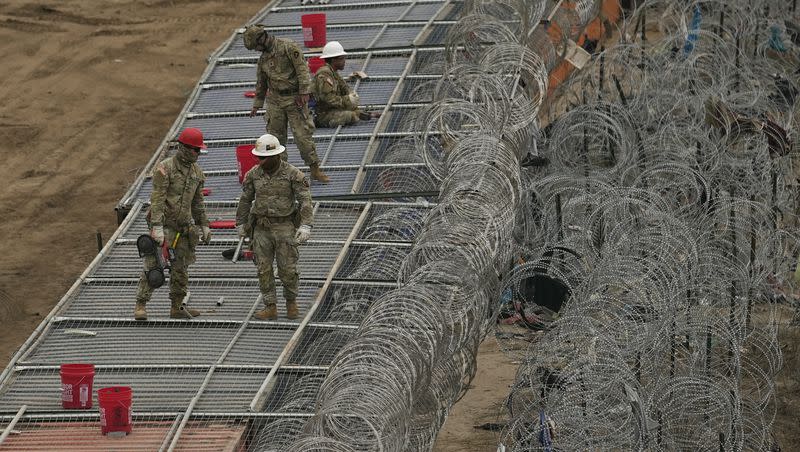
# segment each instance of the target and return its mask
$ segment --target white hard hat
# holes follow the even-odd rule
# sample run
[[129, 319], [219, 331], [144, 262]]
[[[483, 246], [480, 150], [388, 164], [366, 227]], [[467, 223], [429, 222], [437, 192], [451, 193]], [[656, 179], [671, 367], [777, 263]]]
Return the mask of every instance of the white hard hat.
[[285, 147], [281, 145], [277, 137], [270, 134], [264, 134], [257, 139], [254, 149], [251, 151], [254, 156], [264, 157], [277, 155], [285, 151]]
[[321, 57], [323, 59], [327, 59], [345, 55], [348, 55], [344, 50], [342, 45], [337, 41], [330, 41], [324, 46], [323, 51]]

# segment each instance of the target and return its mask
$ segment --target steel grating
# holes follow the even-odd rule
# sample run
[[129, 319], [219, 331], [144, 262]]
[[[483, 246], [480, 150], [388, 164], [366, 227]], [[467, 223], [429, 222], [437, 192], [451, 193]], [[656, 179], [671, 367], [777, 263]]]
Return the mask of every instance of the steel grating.
[[[339, 203], [338, 202], [316, 202], [314, 236], [314, 240], [345, 240], [354, 226], [364, 203]], [[209, 204], [207, 208], [207, 215], [210, 221], [235, 221], [236, 204]], [[146, 214], [143, 210], [137, 214], [130, 227], [125, 231], [123, 238], [127, 240], [135, 240], [139, 235], [147, 233]], [[238, 240], [238, 235], [235, 229], [214, 229], [212, 240], [222, 240], [233, 241]]]
[[291, 355], [288, 360], [289, 365], [294, 364], [324, 366], [332, 362], [339, 351], [353, 335], [355, 331], [354, 329], [337, 328], [307, 328], [304, 336]]
[[[255, 138], [247, 140], [229, 141], [208, 144], [208, 150], [202, 154], [198, 160], [198, 163], [206, 174], [212, 174], [218, 172], [232, 172], [237, 171], [238, 167], [236, 156], [236, 147], [240, 145], [253, 145]], [[295, 143], [291, 142], [287, 144], [288, 154], [288, 162], [296, 166], [303, 166], [304, 164], [300, 156]], [[330, 142], [330, 138], [315, 137], [314, 141], [317, 145], [317, 149], [326, 150]], [[174, 154], [175, 146], [170, 146], [169, 155]]]
[[[427, 200], [409, 197], [390, 203], [315, 201], [315, 222], [311, 241], [300, 249], [300, 319], [288, 322], [278, 279], [279, 321], [253, 321], [249, 315], [260, 306], [256, 272], [252, 261], [230, 262], [221, 253], [238, 245], [235, 229], [215, 229], [212, 244], [197, 246], [197, 262], [190, 267], [189, 305], [202, 311], [202, 317], [189, 321], [168, 319], [168, 287], [156, 290], [148, 306], [149, 322], [131, 320], [138, 276], [143, 266], [132, 240], [148, 231], [140, 201], [147, 202], [152, 185], [145, 171], [120, 207], [131, 214], [106, 247], [33, 337], [22, 348], [0, 382], [0, 413], [6, 421], [25, 404], [29, 409], [15, 429], [25, 433], [25, 449], [48, 449], [45, 437], [67, 437], [86, 428], [96, 429], [97, 413], [68, 413], [56, 424], [61, 411], [58, 365], [68, 361], [96, 364], [95, 388], [122, 384], [133, 387], [137, 445], [152, 449], [183, 450], [238, 448], [264, 448], [277, 443], [268, 426], [302, 426], [303, 417], [314, 411], [313, 402], [328, 365], [350, 337], [373, 302], [396, 287], [397, 272], [431, 206]], [[367, 121], [351, 127], [317, 130], [314, 138], [331, 184], [312, 184], [313, 196], [435, 191], [437, 186], [413, 147], [413, 127], [407, 118], [419, 102], [429, 101], [430, 87], [441, 74], [444, 49], [416, 47], [441, 45], [461, 3], [430, 0], [367, 3], [350, 0], [338, 0], [328, 5], [298, 6], [296, 2], [281, 1], [251, 22], [265, 23], [276, 34], [301, 42], [300, 15], [323, 11], [328, 17], [328, 40], [339, 39], [352, 53], [343, 74], [363, 69], [371, 78], [351, 83], [364, 104], [385, 112], [381, 121]], [[168, 156], [182, 127], [200, 127], [210, 146], [199, 162], [207, 173], [207, 207], [210, 220], [233, 220], [239, 193], [235, 146], [251, 143], [265, 131], [263, 112], [251, 119], [248, 115], [253, 100], [244, 94], [254, 88], [256, 53], [242, 48], [240, 29], [212, 59], [206, 73], [158, 153]], [[75, 450], [108, 450], [108, 445], [95, 439], [70, 443]], [[287, 145], [290, 162], [305, 170], [291, 137]], [[318, 54], [319, 49], [305, 49], [307, 59]], [[287, 413], [287, 418], [273, 419], [276, 413]]]
[[[358, 6], [354, 7], [331, 5], [324, 9], [328, 23], [367, 23], [382, 22], [389, 18], [399, 18], [408, 14], [409, 9], [414, 7], [414, 4], [399, 2], [384, 5], [378, 4], [371, 7]], [[300, 24], [302, 15], [324, 11], [320, 8], [311, 6], [309, 7], [291, 7], [285, 8], [277, 7], [272, 9], [262, 18], [258, 18], [255, 22], [268, 26], [288, 26]], [[421, 20], [420, 18], [414, 19], [410, 17], [406, 20]], [[355, 10], [359, 14], [354, 14]]]
[[[376, 50], [405, 48], [420, 44], [425, 45], [443, 45], [443, 38], [454, 22], [450, 21], [435, 21], [429, 25], [427, 21], [430, 17], [424, 17], [422, 21], [397, 23], [374, 23], [350, 24], [342, 26], [328, 26], [326, 36], [328, 41], [339, 41], [348, 51], [355, 52], [366, 50]], [[298, 44], [306, 54], [315, 54], [319, 52], [319, 48], [309, 48], [305, 47], [302, 29], [299, 22], [286, 26], [274, 26], [265, 28], [268, 32], [277, 37], [291, 40]], [[239, 36], [236, 40], [221, 56], [225, 59], [258, 58], [258, 53], [245, 48]], [[428, 38], [427, 35], [437, 36], [433, 39]], [[344, 73], [349, 73], [346, 66]], [[426, 36], [421, 35], [426, 31]]]
[[[250, 111], [254, 100], [245, 94], [255, 89], [255, 84], [239, 86], [209, 85], [203, 87], [196, 101], [189, 111], [195, 114], [220, 113], [242, 113]], [[375, 80], [369, 78], [361, 81], [356, 90], [354, 81], [347, 82], [360, 95], [362, 105], [385, 105], [389, 99], [389, 95], [397, 84], [397, 80]]]
[[[210, 365], [214, 363], [234, 336], [240, 326], [238, 323], [180, 322], [147, 323], [115, 320], [103, 321], [81, 321], [67, 320], [56, 324], [45, 339], [21, 361], [20, 365], [55, 365], [65, 362], [91, 362], [97, 366], [110, 365], [122, 366], [147, 361], [148, 365]], [[276, 360], [279, 352], [287, 342], [292, 333], [290, 326], [250, 325], [222, 363], [233, 365], [257, 364], [266, 365]], [[123, 355], [120, 350], [127, 350]]]
[[[363, 171], [366, 177], [363, 184], [355, 188], [355, 193], [392, 193], [436, 190], [436, 182], [421, 162], [411, 164], [398, 164], [368, 165], [363, 167]], [[361, 166], [351, 164], [347, 166], [336, 166], [322, 165], [331, 181], [325, 185], [310, 179], [312, 196], [329, 196], [346, 195], [351, 193]], [[237, 199], [241, 194], [241, 187], [239, 183], [237, 174], [221, 174], [206, 175], [205, 187], [210, 191], [206, 198], [210, 202], [221, 202]], [[146, 179], [137, 194], [138, 198], [143, 201], [148, 200], [152, 189], [152, 179]], [[356, 148], [354, 152], [348, 156], [343, 156], [342, 160], [352, 162], [358, 157], [363, 159], [363, 152], [368, 148]], [[309, 169], [302, 169], [307, 174]]]
[[[135, 411], [141, 413], [148, 412], [183, 411], [191, 399], [197, 392], [207, 372], [206, 368], [159, 368], [154, 366], [148, 369], [123, 370], [98, 368], [95, 372], [94, 385], [99, 388], [122, 385], [130, 386], [135, 394]], [[0, 412], [15, 412], [20, 405], [27, 404], [29, 413], [61, 411], [61, 384], [58, 369], [33, 369], [18, 371], [12, 384], [0, 397]], [[200, 400], [199, 410], [214, 412], [240, 412], [246, 410], [260, 383], [266, 376], [269, 370], [225, 369], [217, 370]], [[97, 404], [95, 392], [94, 404]]]
[[[237, 245], [233, 241], [229, 243], [213, 243], [209, 245], [199, 245], [196, 251], [197, 261], [189, 268], [190, 278], [256, 278], [256, 268], [252, 263], [242, 262], [233, 263], [222, 256], [222, 251]], [[139, 256], [134, 243], [127, 243], [115, 247], [95, 270], [89, 276], [96, 278], [127, 278], [138, 277], [142, 267], [142, 260]], [[310, 242], [300, 247], [300, 256], [298, 264], [298, 270], [305, 278], [324, 279], [342, 247], [342, 243], [318, 243]]]
[[[266, 125], [262, 114], [252, 118], [244, 113], [209, 117], [198, 116], [186, 118], [180, 125], [180, 130], [186, 127], [193, 127], [200, 128], [209, 140], [244, 140], [248, 139], [254, 141], [259, 136], [266, 133]], [[365, 121], [347, 128], [347, 134], [372, 134], [375, 126], [375, 121]], [[336, 129], [326, 128], [317, 128], [316, 135], [321, 136], [332, 135]], [[289, 131], [289, 137], [293, 137], [290, 126]], [[173, 138], [177, 138], [178, 131]]]
[[371, 76], [392, 76], [401, 73], [403, 69], [406, 65], [409, 59], [409, 54], [397, 55], [380, 55], [372, 57], [364, 69], [367, 74]]
[[[356, 177], [357, 167], [343, 168], [331, 168], [323, 166], [330, 179], [330, 184], [321, 184], [316, 181], [310, 181], [312, 197], [319, 195], [326, 195], [330, 196], [350, 193], [351, 189]], [[205, 198], [210, 201], [227, 201], [237, 199], [241, 194], [241, 187], [239, 183], [237, 174], [219, 174], [206, 176], [205, 187], [210, 190], [209, 195]], [[152, 189], [152, 181], [147, 179], [136, 196], [143, 201], [148, 200]], [[303, 172], [308, 173], [307, 168]]]
[[[232, 280], [228, 279], [202, 280], [198, 278], [190, 277], [189, 289], [190, 295], [188, 302], [192, 307], [203, 311], [203, 321], [210, 320], [242, 321], [260, 294], [252, 262], [243, 261], [235, 264], [252, 270], [254, 275], [251, 279]], [[136, 273], [129, 275], [127, 280], [91, 280], [83, 284], [70, 301], [62, 315], [67, 321], [71, 318], [92, 319], [130, 319], [135, 298], [138, 274], [137, 268]], [[167, 321], [180, 328], [181, 320], [168, 320], [170, 303], [168, 297], [168, 288], [166, 287], [154, 291], [153, 296], [148, 306], [148, 314], [151, 319]], [[321, 285], [319, 282], [301, 279], [298, 289], [298, 303], [303, 310], [310, 305]], [[276, 280], [280, 315], [285, 313], [280, 281]], [[221, 297], [223, 302], [218, 305]]]

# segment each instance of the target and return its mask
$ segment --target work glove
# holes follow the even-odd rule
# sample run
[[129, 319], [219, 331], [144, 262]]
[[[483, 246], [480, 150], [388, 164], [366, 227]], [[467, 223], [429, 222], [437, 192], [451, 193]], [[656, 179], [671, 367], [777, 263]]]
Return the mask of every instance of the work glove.
[[360, 99], [357, 93], [353, 92], [351, 92], [348, 96], [350, 102], [353, 108], [354, 108], [358, 107]]
[[310, 238], [311, 234], [311, 225], [301, 225], [297, 230], [295, 235], [295, 239], [298, 244], [302, 244], [306, 242]]
[[162, 225], [156, 225], [151, 229], [150, 233], [151, 237], [155, 240], [158, 245], [163, 245], [165, 238], [164, 229]]
[[236, 226], [238, 234], [240, 238], [247, 238], [246, 227], [244, 224], [240, 224]]
[[201, 228], [201, 239], [204, 244], [210, 244], [211, 240], [211, 230], [209, 226], [204, 224]]

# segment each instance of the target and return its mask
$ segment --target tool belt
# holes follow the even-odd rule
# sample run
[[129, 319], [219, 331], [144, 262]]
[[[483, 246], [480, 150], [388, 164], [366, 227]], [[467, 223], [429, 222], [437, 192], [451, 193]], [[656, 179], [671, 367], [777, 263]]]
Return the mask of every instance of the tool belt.
[[256, 218], [256, 224], [267, 229], [270, 225], [283, 223], [288, 222], [293, 222], [294, 217], [294, 213], [287, 216], [281, 217], [268, 217], [264, 216]]

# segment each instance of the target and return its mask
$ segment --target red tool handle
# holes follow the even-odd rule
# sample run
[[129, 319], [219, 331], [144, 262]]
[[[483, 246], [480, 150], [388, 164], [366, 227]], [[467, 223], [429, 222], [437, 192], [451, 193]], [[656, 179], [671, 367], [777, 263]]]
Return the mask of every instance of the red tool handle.
[[237, 226], [235, 220], [217, 220], [215, 221], [211, 221], [209, 225], [210, 229], [233, 229]]

